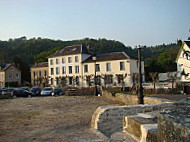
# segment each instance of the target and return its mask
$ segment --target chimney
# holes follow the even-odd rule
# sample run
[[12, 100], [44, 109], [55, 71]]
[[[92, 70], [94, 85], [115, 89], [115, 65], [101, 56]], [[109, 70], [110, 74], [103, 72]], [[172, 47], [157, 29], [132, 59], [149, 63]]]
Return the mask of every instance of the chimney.
[[92, 51], [92, 46], [88, 45], [87, 46], [87, 51], [90, 52]]

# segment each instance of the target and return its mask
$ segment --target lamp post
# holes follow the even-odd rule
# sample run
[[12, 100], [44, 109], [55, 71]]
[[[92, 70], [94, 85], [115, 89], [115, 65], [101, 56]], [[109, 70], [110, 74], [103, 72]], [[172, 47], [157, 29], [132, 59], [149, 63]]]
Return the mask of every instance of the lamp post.
[[139, 67], [139, 84], [138, 99], [138, 104], [144, 104], [144, 97], [143, 93], [142, 80], [142, 71], [141, 67], [142, 69], [141, 64], [141, 50], [142, 46], [141, 48], [139, 44], [137, 47], [138, 51], [138, 55]]
[[94, 79], [95, 89], [95, 96], [98, 96], [97, 81], [96, 76], [97, 78], [96, 73], [96, 55], [94, 53], [94, 57], [93, 55], [92, 59], [94, 62], [94, 70], [95, 68], [94, 72], [95, 71], [94, 75]]

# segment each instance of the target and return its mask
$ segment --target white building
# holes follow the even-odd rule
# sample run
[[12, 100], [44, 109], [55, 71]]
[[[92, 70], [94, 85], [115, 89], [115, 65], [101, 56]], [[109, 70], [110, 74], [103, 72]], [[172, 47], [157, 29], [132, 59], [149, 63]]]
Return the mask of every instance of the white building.
[[[180, 78], [179, 82], [181, 82], [185, 84], [185, 86], [190, 86], [190, 41], [184, 41], [178, 53], [176, 60], [177, 66], [177, 70], [180, 74], [181, 78]], [[190, 93], [189, 91], [188, 93]]]
[[182, 76], [181, 77], [180, 81], [183, 82], [190, 82], [190, 41], [184, 41], [182, 45], [182, 46], [179, 51], [176, 59], [177, 67], [177, 71], [181, 73]]
[[[123, 86], [130, 87], [133, 85], [134, 81], [133, 77], [133, 73], [138, 73], [138, 60], [130, 57], [126, 53], [122, 52], [117, 52], [102, 54], [97, 54], [94, 59], [94, 54], [88, 50], [89, 48], [82, 45], [76, 45], [74, 46], [68, 46], [57, 52], [48, 57], [49, 74], [50, 78], [50, 84], [54, 86], [58, 86], [61, 82], [62, 85], [71, 86], [87, 87], [94, 84], [94, 77], [96, 74], [96, 83], [101, 86]], [[144, 74], [144, 62], [142, 62], [142, 74]], [[96, 72], [94, 71], [96, 67]]]

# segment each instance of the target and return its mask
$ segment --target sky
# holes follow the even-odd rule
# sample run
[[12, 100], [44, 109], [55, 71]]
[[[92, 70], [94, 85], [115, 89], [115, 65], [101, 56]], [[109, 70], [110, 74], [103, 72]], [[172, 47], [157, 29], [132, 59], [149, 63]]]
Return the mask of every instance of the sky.
[[175, 43], [177, 39], [186, 40], [190, 35], [190, 0], [0, 0], [0, 40], [7, 40], [11, 38], [17, 38], [25, 36], [29, 39], [35, 37], [49, 38], [56, 40], [68, 40], [83, 39], [87, 37], [96, 39], [101, 38], [105, 38], [111, 40], [116, 40], [121, 42], [128, 46], [134, 47], [136, 45], [142, 45], [151, 46], [162, 44]]

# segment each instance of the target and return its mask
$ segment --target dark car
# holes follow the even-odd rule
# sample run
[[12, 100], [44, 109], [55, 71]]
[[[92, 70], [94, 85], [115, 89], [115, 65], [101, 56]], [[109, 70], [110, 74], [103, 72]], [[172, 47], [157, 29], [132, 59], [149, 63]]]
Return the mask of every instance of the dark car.
[[21, 89], [28, 91], [29, 91], [29, 87], [25, 86], [26, 87], [21, 87]]
[[54, 90], [50, 87], [44, 87], [46, 88], [42, 89], [41, 94], [41, 96], [51, 96], [53, 91]]
[[5, 93], [6, 89], [1, 89], [0, 87], [0, 95], [5, 95]]
[[4, 93], [6, 95], [13, 96], [13, 93], [15, 89], [11, 88], [9, 88], [5, 90]]
[[13, 92], [13, 97], [30, 97], [33, 95], [31, 93], [23, 89], [19, 88], [20, 89], [15, 89]]
[[37, 87], [32, 87], [30, 91], [32, 94], [32, 96], [40, 96], [41, 89], [40, 88], [36, 86]]
[[63, 93], [62, 89], [58, 88], [54, 88], [56, 89], [53, 89], [52, 96], [64, 95], [63, 94]]

